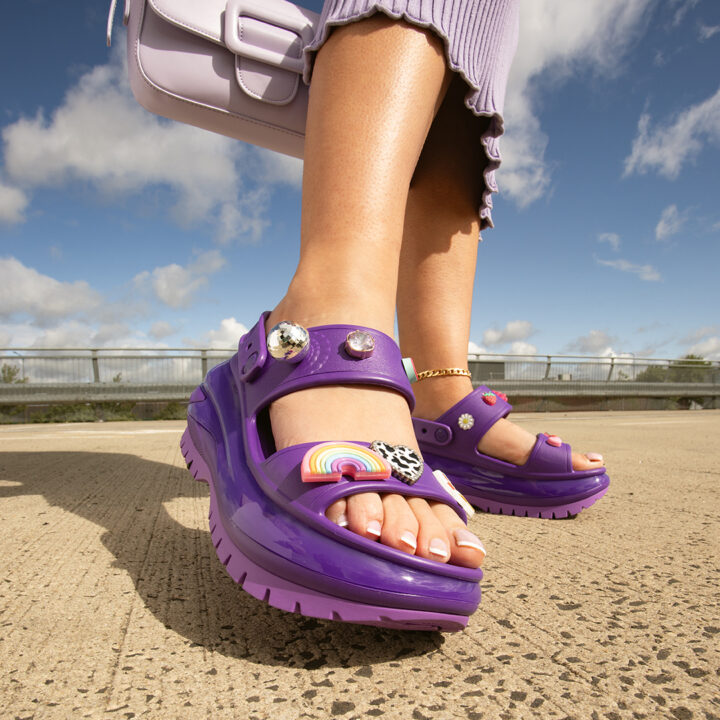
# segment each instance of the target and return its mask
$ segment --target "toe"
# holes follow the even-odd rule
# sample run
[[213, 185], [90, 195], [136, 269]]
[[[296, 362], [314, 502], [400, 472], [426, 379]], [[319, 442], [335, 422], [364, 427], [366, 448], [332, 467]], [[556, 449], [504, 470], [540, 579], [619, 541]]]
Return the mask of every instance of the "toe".
[[345, 499], [340, 499], [328, 507], [326, 513], [326, 517], [332, 522], [342, 527], [347, 527], [349, 523], [347, 515], [347, 503]]
[[485, 558], [486, 552], [482, 542], [466, 526], [453, 509], [442, 503], [432, 503], [431, 508], [433, 513], [445, 529], [450, 540], [450, 562], [456, 565], [473, 568], [479, 567]]
[[417, 547], [417, 539], [419, 527], [418, 521], [404, 497], [396, 494], [389, 494], [382, 497], [384, 517], [381, 542], [409, 554], [415, 554]]
[[347, 497], [347, 509], [348, 529], [370, 540], [377, 540], [381, 537], [384, 517], [383, 505], [380, 496], [375, 493], [361, 493]]
[[433, 511], [428, 502], [420, 498], [410, 498], [406, 501], [418, 521], [419, 527], [417, 540], [418, 546], [415, 554], [419, 556], [445, 563], [450, 560], [451, 548], [450, 540], [442, 523]]
[[573, 469], [578, 471], [594, 469], [595, 468], [602, 467], [603, 463], [603, 456], [598, 453], [589, 453], [583, 454], [572, 452], [572, 463]]

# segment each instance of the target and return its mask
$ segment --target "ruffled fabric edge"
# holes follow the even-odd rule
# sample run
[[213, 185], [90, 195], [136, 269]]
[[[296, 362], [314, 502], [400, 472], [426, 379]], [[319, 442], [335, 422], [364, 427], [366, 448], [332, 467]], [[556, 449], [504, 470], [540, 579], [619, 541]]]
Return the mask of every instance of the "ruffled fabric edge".
[[[481, 205], [478, 210], [481, 230], [494, 227], [492, 216], [493, 201], [491, 196], [499, 190], [495, 174], [502, 161], [498, 139], [504, 134], [504, 121], [502, 110], [509, 67], [517, 45], [518, 26], [517, 3], [512, 0], [508, 0], [505, 4], [509, 12], [498, 18], [497, 12], [494, 24], [498, 32], [505, 34], [505, 53], [496, 64], [500, 66], [493, 75], [491, 82], [482, 87], [472, 81], [452, 53], [450, 38], [437, 23], [416, 17], [406, 8], [402, 10], [390, 8], [377, 0], [360, 12], [356, 9], [347, 17], [338, 12], [333, 13], [332, 3], [326, 2], [318, 27], [318, 31], [312, 42], [304, 48], [304, 82], [309, 86], [313, 70], [314, 56], [327, 39], [331, 28], [343, 25], [369, 17], [377, 12], [381, 12], [396, 20], [402, 19], [412, 24], [433, 30], [443, 41], [448, 67], [461, 76], [469, 87], [463, 103], [475, 116], [491, 118], [486, 130], [480, 137], [486, 159], [483, 174], [484, 187]], [[354, 3], [357, 7], [362, 0]], [[401, 4], [394, 0], [393, 5]]]

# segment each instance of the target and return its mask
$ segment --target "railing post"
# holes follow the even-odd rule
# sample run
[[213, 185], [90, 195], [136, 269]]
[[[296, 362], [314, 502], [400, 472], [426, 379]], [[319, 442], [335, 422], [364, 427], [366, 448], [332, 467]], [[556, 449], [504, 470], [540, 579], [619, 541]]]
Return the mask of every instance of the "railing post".
[[544, 378], [546, 381], [549, 377], [550, 372], [552, 363], [552, 356], [548, 355], [547, 357], [547, 361], [545, 374]]
[[98, 354], [96, 349], [91, 350], [92, 357], [93, 379], [93, 383], [100, 383], [99, 363]]
[[208, 371], [208, 363], [207, 352], [204, 348], [201, 352], [201, 376], [204, 381]]
[[615, 357], [612, 357], [609, 372], [607, 377], [606, 382], [609, 382], [611, 380], [614, 368], [614, 363]]

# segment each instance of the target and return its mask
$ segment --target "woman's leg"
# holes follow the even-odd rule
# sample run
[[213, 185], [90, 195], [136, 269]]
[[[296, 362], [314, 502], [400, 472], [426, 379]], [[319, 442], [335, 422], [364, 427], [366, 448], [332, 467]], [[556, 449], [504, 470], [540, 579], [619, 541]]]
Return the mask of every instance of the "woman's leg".
[[[393, 334], [399, 258], [409, 183], [430, 127], [449, 82], [441, 41], [433, 33], [378, 15], [336, 29], [318, 53], [315, 64], [306, 133], [300, 262], [286, 294], [269, 318], [268, 327], [284, 319], [308, 326], [335, 323], [360, 324]], [[371, 387], [322, 387], [293, 393], [273, 403], [270, 414], [276, 446], [281, 448], [302, 442], [344, 439], [371, 441], [380, 439], [417, 448], [407, 404], [398, 393]], [[460, 519], [441, 510], [442, 519], [426, 501], [393, 495], [361, 494], [333, 504], [327, 516], [361, 535], [421, 556], [471, 566], [479, 566], [484, 553], [470, 544]]]
[[[475, 276], [479, 226], [478, 214], [483, 186], [481, 171], [486, 159], [479, 139], [488, 122], [487, 118], [477, 118], [464, 107], [463, 99], [467, 86], [459, 76], [455, 76], [430, 131], [411, 184], [405, 220], [405, 232], [401, 255], [397, 304], [400, 344], [404, 355], [413, 357], [418, 370], [453, 367], [467, 369], [467, 359], [473, 285]], [[413, 386], [417, 401], [414, 415], [434, 420], [473, 390], [470, 379], [462, 376], [445, 376], [425, 379]], [[518, 464], [525, 463], [537, 437], [504, 418], [494, 425], [481, 440], [479, 448], [484, 453]], [[573, 467], [578, 470], [599, 467], [603, 462], [590, 460], [584, 455], [573, 452]]]

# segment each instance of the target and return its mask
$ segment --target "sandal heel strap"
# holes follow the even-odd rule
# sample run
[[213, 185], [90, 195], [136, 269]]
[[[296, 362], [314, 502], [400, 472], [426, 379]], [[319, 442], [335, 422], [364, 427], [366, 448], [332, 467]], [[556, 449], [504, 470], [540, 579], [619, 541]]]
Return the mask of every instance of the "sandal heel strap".
[[[402, 362], [401, 352], [393, 339], [380, 331], [356, 325], [329, 325], [307, 328], [310, 338], [307, 354], [297, 363], [278, 361], [268, 353], [265, 326], [268, 313], [264, 313], [257, 324], [240, 340], [238, 352], [231, 365], [236, 382], [243, 385], [247, 404], [246, 413], [253, 414], [280, 397], [303, 389], [327, 385], [356, 384], [381, 386], [396, 391], [405, 397], [411, 410], [414, 406], [414, 396]], [[360, 358], [352, 356], [344, 349], [348, 334], [356, 329], [372, 334], [376, 346], [369, 357]]]
[[412, 418], [412, 420], [416, 436], [420, 442], [430, 445], [442, 447], [451, 443], [453, 436], [453, 431], [448, 425], [436, 421], [432, 421], [419, 418]]
[[433, 447], [446, 447], [449, 455], [461, 458], [474, 455], [475, 449], [483, 436], [498, 420], [507, 416], [512, 411], [512, 405], [485, 385], [478, 387], [472, 392], [434, 421], [413, 418], [414, 427], [421, 449], [431, 451]]

